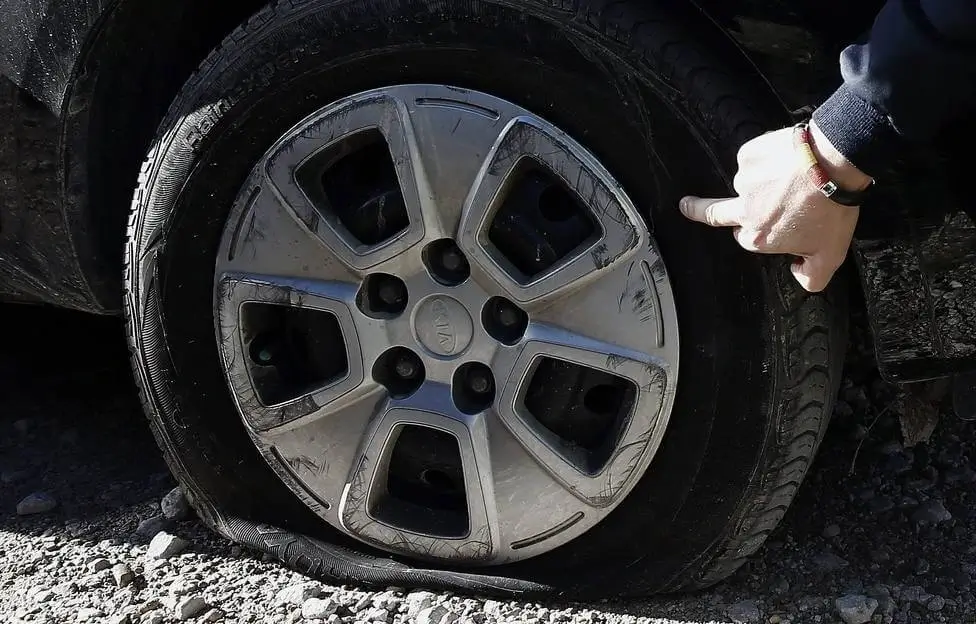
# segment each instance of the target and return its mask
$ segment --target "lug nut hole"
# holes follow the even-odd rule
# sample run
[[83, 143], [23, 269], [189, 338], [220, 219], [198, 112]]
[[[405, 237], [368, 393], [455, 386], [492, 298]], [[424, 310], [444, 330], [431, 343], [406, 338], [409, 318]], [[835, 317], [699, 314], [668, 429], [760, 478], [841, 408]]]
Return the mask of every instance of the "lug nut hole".
[[485, 304], [482, 314], [482, 321], [488, 334], [500, 342], [510, 345], [519, 341], [525, 333], [529, 319], [527, 314], [519, 307], [507, 299], [500, 297], [493, 297]]
[[424, 249], [423, 258], [430, 274], [439, 282], [445, 285], [454, 286], [466, 281], [470, 275], [470, 266], [464, 254], [452, 239], [441, 239], [431, 243]]
[[400, 279], [391, 275], [379, 273], [367, 276], [357, 294], [357, 306], [366, 314], [374, 318], [387, 319], [396, 317], [404, 311], [408, 302], [408, 293], [405, 283]]
[[397, 398], [403, 398], [410, 395], [418, 389], [425, 379], [425, 371], [422, 360], [412, 351], [403, 347], [395, 347], [383, 353], [377, 360], [373, 368], [373, 376], [376, 381], [386, 387], [392, 397]]
[[473, 414], [483, 411], [492, 405], [495, 397], [495, 381], [491, 369], [487, 366], [478, 362], [470, 362], [459, 367], [455, 372], [452, 385], [452, 393], [456, 406], [464, 413]]

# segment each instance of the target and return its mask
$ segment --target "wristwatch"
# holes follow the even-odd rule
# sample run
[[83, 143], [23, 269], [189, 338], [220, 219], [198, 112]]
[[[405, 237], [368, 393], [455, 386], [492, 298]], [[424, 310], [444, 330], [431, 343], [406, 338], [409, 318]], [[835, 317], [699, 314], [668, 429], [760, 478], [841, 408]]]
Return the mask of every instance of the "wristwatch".
[[794, 126], [794, 145], [801, 155], [807, 167], [807, 171], [812, 183], [825, 196], [836, 203], [847, 206], [854, 207], [862, 205], [872, 194], [875, 184], [873, 179], [868, 187], [862, 190], [849, 190], [841, 188], [835, 181], [831, 180], [824, 169], [819, 163], [812, 148], [809, 121], [801, 121]]

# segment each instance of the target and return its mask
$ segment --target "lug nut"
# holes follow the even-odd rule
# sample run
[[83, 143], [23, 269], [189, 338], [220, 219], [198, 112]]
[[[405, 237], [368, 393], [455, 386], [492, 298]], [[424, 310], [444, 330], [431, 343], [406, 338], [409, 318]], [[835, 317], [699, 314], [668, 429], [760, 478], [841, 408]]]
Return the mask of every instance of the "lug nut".
[[381, 301], [388, 306], [396, 306], [403, 302], [404, 296], [404, 290], [401, 284], [391, 279], [382, 281], [378, 286], [377, 293]]
[[499, 323], [504, 327], [509, 328], [516, 326], [520, 321], [520, 316], [519, 311], [506, 303], [503, 303], [498, 306], [496, 313]]
[[395, 366], [396, 375], [402, 379], [409, 380], [416, 378], [419, 372], [419, 367], [417, 363], [414, 359], [407, 356], [402, 356], [397, 359]]
[[482, 395], [490, 392], [492, 388], [492, 380], [489, 370], [479, 367], [472, 367], [469, 371], [467, 377], [467, 381], [470, 388], [474, 393]]
[[443, 267], [449, 271], [455, 272], [465, 269], [466, 261], [462, 253], [457, 247], [453, 245], [446, 247], [442, 253], [441, 260]]

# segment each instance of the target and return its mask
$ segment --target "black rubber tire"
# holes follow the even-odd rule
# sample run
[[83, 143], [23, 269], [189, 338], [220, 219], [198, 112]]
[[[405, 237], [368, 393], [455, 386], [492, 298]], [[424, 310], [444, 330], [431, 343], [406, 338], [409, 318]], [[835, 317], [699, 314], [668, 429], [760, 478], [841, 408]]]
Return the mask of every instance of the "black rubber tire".
[[[846, 307], [838, 284], [824, 295], [807, 295], [791, 280], [785, 260], [747, 254], [737, 247], [728, 232], [687, 223], [675, 209], [682, 192], [725, 193], [738, 145], [784, 118], [754, 94], [737, 92], [738, 81], [666, 10], [648, 2], [590, 0], [295, 0], [267, 7], [228, 37], [187, 83], [168, 113], [142, 171], [133, 204], [126, 246], [125, 302], [133, 365], [152, 427], [168, 462], [206, 523], [236, 540], [278, 555], [292, 566], [332, 581], [444, 587], [490, 592], [572, 593], [574, 597], [640, 594], [703, 587], [725, 578], [759, 547], [789, 506], [826, 428], [841, 369], [846, 335]], [[565, 129], [600, 158], [639, 205], [646, 207], [675, 291], [681, 335], [681, 370], [674, 411], [664, 441], [642, 481], [605, 521], [569, 544], [521, 563], [463, 572], [417, 569], [346, 538], [317, 518], [273, 475], [246, 435], [223, 378], [212, 322], [212, 270], [222, 229], [233, 199], [254, 163], [292, 124], [336, 99], [371, 88], [409, 82], [432, 82], [482, 90], [517, 103]]]

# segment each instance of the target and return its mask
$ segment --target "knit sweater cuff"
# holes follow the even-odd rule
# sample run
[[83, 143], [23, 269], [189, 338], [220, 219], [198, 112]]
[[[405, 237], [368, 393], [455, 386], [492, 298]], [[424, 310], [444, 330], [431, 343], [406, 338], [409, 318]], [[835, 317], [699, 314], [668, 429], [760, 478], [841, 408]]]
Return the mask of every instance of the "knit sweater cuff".
[[859, 169], [868, 175], [878, 176], [891, 161], [891, 151], [894, 147], [898, 137], [888, 118], [881, 112], [855, 94], [848, 85], [844, 84], [813, 112], [813, 120], [834, 147]]

